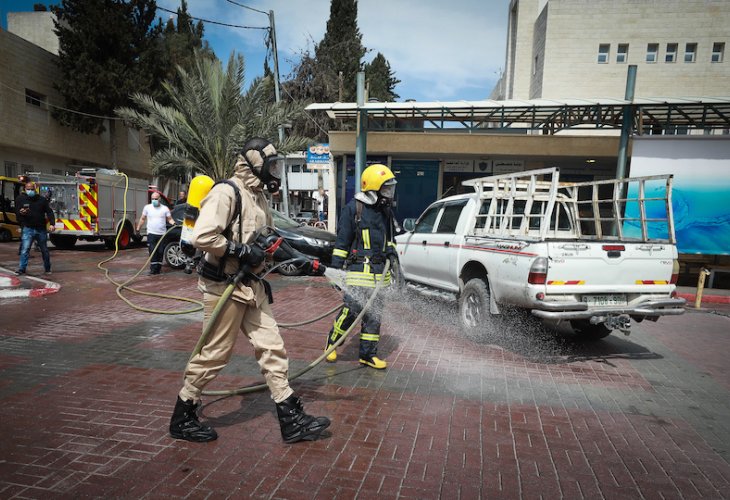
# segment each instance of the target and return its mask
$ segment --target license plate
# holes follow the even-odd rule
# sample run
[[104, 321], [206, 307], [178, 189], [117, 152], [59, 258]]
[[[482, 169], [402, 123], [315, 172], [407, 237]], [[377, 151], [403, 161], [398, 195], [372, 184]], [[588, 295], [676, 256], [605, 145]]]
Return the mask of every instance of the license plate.
[[606, 295], [584, 295], [581, 300], [586, 303], [590, 306], [618, 306], [627, 305], [627, 301], [625, 295], [619, 294], [610, 294]]

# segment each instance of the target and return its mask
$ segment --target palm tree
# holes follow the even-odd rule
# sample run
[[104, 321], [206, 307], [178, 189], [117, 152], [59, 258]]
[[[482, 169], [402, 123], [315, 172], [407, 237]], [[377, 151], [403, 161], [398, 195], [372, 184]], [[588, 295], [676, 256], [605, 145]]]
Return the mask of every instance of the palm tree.
[[120, 117], [157, 138], [162, 147], [153, 154], [151, 162], [153, 174], [174, 177], [186, 175], [205, 174], [215, 179], [223, 179], [231, 176], [238, 151], [247, 140], [253, 137], [263, 137], [274, 143], [280, 153], [304, 149], [309, 139], [298, 136], [289, 136], [279, 145], [277, 128], [304, 114], [304, 104], [298, 103], [273, 103], [273, 83], [271, 78], [257, 78], [244, 93], [244, 61], [241, 55], [232, 54], [224, 71], [221, 62], [196, 51], [193, 68], [188, 72], [178, 66], [180, 81], [178, 87], [166, 81], [162, 86], [172, 103], [168, 106], [161, 104], [149, 95], [133, 94], [132, 99], [139, 110], [126, 107], [115, 110]]

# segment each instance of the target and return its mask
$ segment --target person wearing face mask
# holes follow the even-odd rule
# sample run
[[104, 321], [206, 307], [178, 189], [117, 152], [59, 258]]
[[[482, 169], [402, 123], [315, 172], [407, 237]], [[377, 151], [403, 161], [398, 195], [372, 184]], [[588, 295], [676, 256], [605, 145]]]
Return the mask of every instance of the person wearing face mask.
[[[378, 281], [384, 278], [384, 285], [390, 284], [390, 271], [383, 277], [386, 260], [396, 255], [394, 238], [396, 225], [391, 208], [397, 182], [393, 173], [386, 165], [376, 164], [366, 167], [361, 176], [361, 189], [343, 210], [339, 220], [336, 240], [330, 267], [346, 269], [345, 281], [346, 289], [343, 308], [335, 320], [327, 339], [327, 350], [348, 330], [363, 308]], [[380, 337], [381, 313], [383, 306], [382, 295], [378, 295], [369, 310], [364, 314], [361, 327], [359, 353], [359, 363], [375, 369], [385, 369], [388, 363], [377, 356], [377, 348]], [[332, 351], [326, 358], [328, 362], [336, 362], [338, 352]]]
[[179, 391], [168, 431], [173, 438], [196, 442], [205, 442], [217, 439], [217, 431], [199, 421], [197, 412], [201, 405], [201, 395], [206, 385], [212, 381], [230, 360], [238, 336], [242, 333], [248, 338], [275, 405], [283, 441], [287, 443], [317, 439], [330, 424], [328, 417], [314, 417], [305, 413], [300, 399], [289, 386], [287, 352], [271, 309], [266, 283], [254, 276], [261, 273], [268, 252], [254, 243], [257, 233], [266, 226], [273, 226], [273, 220], [264, 191], [264, 186], [272, 195], [278, 191], [281, 172], [281, 162], [274, 145], [262, 138], [253, 138], [246, 143], [237, 158], [233, 177], [214, 185], [202, 201], [191, 239], [192, 246], [203, 252], [198, 269], [199, 275], [198, 288], [203, 292], [204, 314], [204, 331], [219, 300], [230, 283], [229, 278], [243, 268], [251, 269], [248, 277], [237, 284], [229, 299], [222, 305], [215, 324], [199, 352], [191, 357], [185, 369], [183, 388]]
[[26, 182], [25, 191], [18, 196], [15, 203], [17, 220], [22, 228], [20, 260], [19, 266], [15, 273], [17, 275], [25, 274], [33, 241], [36, 241], [42, 255], [45, 273], [51, 274], [51, 264], [49, 252], [47, 247], [48, 231], [54, 232], [55, 228], [55, 216], [46, 197], [40, 196], [34, 182]]
[[175, 222], [168, 207], [161, 204], [159, 192], [154, 192], [151, 196], [151, 203], [144, 206], [141, 217], [137, 224], [136, 229], [138, 235], [143, 225], [147, 220], [147, 241], [149, 254], [154, 254], [150, 262], [150, 268], [149, 275], [155, 275], [160, 274], [162, 265], [163, 255], [163, 245], [157, 245], [162, 238], [167, 230], [166, 222], [174, 226]]

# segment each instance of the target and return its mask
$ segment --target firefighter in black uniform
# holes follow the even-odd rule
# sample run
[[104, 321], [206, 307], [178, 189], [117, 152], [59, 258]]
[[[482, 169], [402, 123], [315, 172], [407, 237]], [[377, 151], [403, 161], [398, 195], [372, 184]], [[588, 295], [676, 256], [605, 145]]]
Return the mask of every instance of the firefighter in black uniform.
[[[391, 206], [395, 192], [396, 178], [389, 168], [379, 163], [366, 168], [361, 175], [361, 189], [344, 209], [339, 221], [337, 236], [331, 267], [346, 269], [345, 283], [347, 287], [343, 307], [328, 335], [327, 348], [334, 344], [352, 324], [366, 303], [377, 283], [382, 278], [386, 260], [395, 254], [395, 226]], [[381, 314], [383, 303], [379, 295], [363, 317], [360, 336], [359, 363], [377, 369], [386, 369], [387, 363], [377, 357], [377, 348], [380, 335]], [[336, 362], [337, 352], [332, 351], [326, 358], [328, 362]], [[389, 285], [391, 277], [389, 271], [384, 278], [384, 285]]]

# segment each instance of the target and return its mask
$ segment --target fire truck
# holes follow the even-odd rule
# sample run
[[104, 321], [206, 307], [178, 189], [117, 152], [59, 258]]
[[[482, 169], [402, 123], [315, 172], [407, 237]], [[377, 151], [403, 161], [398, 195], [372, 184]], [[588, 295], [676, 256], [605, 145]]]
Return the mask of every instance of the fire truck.
[[[49, 235], [54, 246], [64, 249], [71, 249], [78, 240], [92, 241], [103, 240], [108, 248], [114, 248], [117, 233], [121, 231], [118, 242], [119, 249], [126, 249], [133, 240], [139, 243], [134, 232], [135, 222], [141, 216], [143, 208], [149, 201], [151, 193], [157, 191], [154, 186], [149, 186], [148, 180], [129, 178], [125, 209], [125, 177], [113, 170], [103, 169], [83, 169], [74, 175], [35, 174], [30, 177], [38, 181], [41, 195], [48, 197], [56, 218], [55, 232]], [[162, 195], [161, 201], [169, 206], [170, 202]]]
[[23, 187], [22, 180], [15, 178], [0, 176], [0, 242], [10, 241], [15, 238], [20, 238], [21, 230], [16, 218], [15, 209], [15, 200], [19, 195]]

